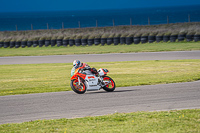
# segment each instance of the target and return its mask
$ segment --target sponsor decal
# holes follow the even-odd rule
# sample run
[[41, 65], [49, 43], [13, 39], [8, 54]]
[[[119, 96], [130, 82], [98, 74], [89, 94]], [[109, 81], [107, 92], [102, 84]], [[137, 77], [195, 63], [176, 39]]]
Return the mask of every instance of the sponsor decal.
[[92, 79], [90, 78], [94, 79], [96, 77], [92, 76], [89, 76], [88, 79]]

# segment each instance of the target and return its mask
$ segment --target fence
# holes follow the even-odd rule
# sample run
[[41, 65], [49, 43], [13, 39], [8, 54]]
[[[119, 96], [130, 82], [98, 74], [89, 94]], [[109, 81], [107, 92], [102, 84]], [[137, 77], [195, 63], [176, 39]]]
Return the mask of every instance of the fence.
[[[149, 25], [151, 25], [151, 21], [149, 16], [147, 19], [148, 26]], [[77, 26], [77, 28], [81, 28], [81, 21], [78, 21]], [[166, 19], [166, 24], [169, 24], [170, 20], [169, 21], [169, 16], [167, 16]], [[110, 20], [112, 21], [112, 26], [116, 26], [115, 21], [115, 19]], [[189, 13], [187, 19], [189, 20], [186, 22], [191, 22], [190, 15]], [[66, 28], [64, 26], [64, 22], [62, 22], [61, 25], [61, 29], [62, 29]], [[133, 25], [133, 20], [134, 19], [130, 18], [130, 25]], [[30, 26], [31, 28], [29, 29], [34, 30], [34, 26], [32, 23]], [[45, 29], [51, 29], [49, 27], [49, 23], [46, 23], [46, 27], [48, 27]], [[96, 20], [96, 27], [98, 27], [98, 20]], [[16, 29], [17, 32], [18, 30], [18, 25], [15, 25]]]

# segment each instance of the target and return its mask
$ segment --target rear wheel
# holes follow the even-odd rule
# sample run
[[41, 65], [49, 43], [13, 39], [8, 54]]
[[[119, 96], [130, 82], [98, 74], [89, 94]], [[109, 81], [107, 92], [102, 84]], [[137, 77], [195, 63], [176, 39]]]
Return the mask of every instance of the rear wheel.
[[113, 79], [107, 76], [105, 76], [104, 75], [103, 80], [105, 84], [106, 85], [102, 88], [106, 91], [109, 92], [111, 92], [115, 90], [115, 83]]
[[80, 86], [78, 80], [79, 79], [75, 79], [71, 80], [71, 83], [70, 84], [73, 91], [79, 94], [84, 94], [86, 91], [86, 87], [85, 83], [80, 80]]

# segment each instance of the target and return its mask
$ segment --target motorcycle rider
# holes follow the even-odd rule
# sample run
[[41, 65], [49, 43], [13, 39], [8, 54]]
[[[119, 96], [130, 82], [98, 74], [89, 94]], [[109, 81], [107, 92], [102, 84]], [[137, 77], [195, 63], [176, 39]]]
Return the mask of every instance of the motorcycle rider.
[[82, 63], [78, 60], [74, 60], [73, 63], [73, 67], [71, 71], [71, 78], [74, 74], [74, 73], [78, 72], [79, 69], [83, 69], [87, 76], [88, 75], [94, 74], [97, 75], [98, 74], [97, 70], [93, 67], [94, 68], [90, 68], [90, 66], [88, 64], [84, 63]]

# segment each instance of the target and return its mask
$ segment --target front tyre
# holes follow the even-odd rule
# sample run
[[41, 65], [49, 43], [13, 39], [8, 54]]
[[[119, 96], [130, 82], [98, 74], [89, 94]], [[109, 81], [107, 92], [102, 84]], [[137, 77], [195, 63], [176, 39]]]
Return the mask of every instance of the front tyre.
[[86, 91], [86, 87], [85, 83], [80, 80], [80, 84], [79, 86], [78, 79], [74, 79], [72, 80], [71, 81], [70, 85], [73, 91], [79, 94], [84, 94]]
[[105, 82], [105, 86], [103, 88], [105, 91], [110, 92], [114, 91], [115, 89], [115, 83], [113, 79], [107, 76], [104, 76], [103, 79], [104, 84]]

